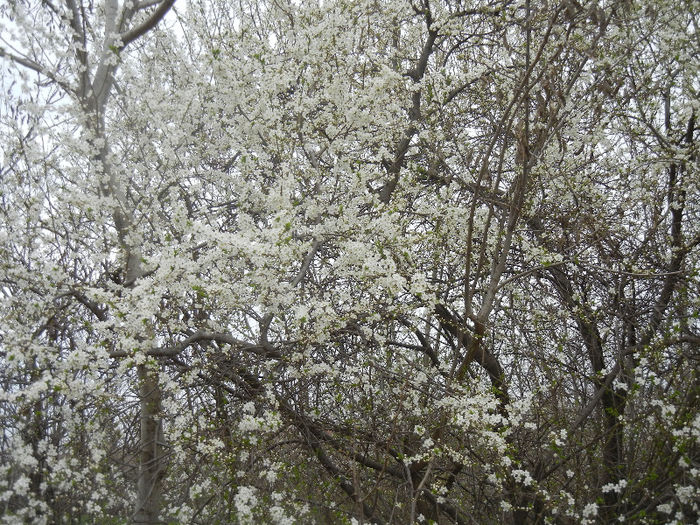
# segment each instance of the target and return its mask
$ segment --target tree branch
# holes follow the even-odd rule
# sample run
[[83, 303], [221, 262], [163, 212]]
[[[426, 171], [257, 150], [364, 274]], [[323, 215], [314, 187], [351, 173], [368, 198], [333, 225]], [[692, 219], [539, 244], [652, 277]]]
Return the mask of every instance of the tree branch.
[[[250, 352], [268, 358], [280, 359], [282, 354], [270, 344], [254, 345], [238, 339], [226, 333], [219, 333], [205, 330], [201, 330], [191, 335], [179, 344], [167, 347], [156, 347], [151, 349], [146, 352], [147, 355], [155, 357], [175, 357], [195, 343], [204, 342], [216, 342], [233, 346], [240, 350]], [[120, 358], [132, 356], [133, 353], [125, 351], [116, 351], [109, 354], [111, 358]]]
[[0, 47], [0, 57], [3, 57], [18, 65], [22, 66], [48, 78], [54, 82], [67, 92], [70, 93], [75, 93], [68, 84], [61, 80], [53, 73], [46, 68], [34, 61], [11, 53]]
[[119, 36], [121, 43], [119, 50], [123, 49], [129, 44], [143, 35], [152, 29], [158, 24], [171, 8], [174, 4], [176, 0], [164, 0], [149, 18], [144, 23]]

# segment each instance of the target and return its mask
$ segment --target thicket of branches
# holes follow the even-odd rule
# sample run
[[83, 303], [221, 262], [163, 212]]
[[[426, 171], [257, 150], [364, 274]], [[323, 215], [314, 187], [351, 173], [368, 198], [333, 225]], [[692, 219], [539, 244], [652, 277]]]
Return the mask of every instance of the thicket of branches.
[[0, 500], [4, 523], [564, 523], [683, 523], [698, 520], [700, 284], [700, 178], [697, 159], [700, 34], [697, 4], [689, 1], [416, 1], [340, 0], [317, 2], [193, 0], [148, 2], [16, 0], [0, 6], [0, 218]]

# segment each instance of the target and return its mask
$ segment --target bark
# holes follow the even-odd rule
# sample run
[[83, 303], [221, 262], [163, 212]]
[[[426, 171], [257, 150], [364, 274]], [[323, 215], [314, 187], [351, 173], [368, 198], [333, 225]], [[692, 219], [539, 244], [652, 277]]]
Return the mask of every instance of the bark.
[[161, 391], [158, 381], [158, 375], [157, 370], [151, 370], [147, 364], [138, 366], [139, 392], [141, 409], [140, 422], [139, 469], [137, 485], [137, 492], [136, 509], [132, 522], [140, 524], [154, 524], [163, 523], [159, 518], [162, 496], [162, 480], [165, 474], [162, 422], [160, 418], [161, 408]]

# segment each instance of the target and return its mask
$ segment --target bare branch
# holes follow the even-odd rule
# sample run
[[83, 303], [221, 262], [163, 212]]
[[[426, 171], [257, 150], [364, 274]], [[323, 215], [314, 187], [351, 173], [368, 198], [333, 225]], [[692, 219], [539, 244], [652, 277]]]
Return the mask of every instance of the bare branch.
[[[201, 330], [191, 335], [180, 343], [169, 347], [159, 347], [153, 348], [147, 351], [147, 355], [155, 357], [173, 357], [178, 355], [194, 344], [201, 342], [216, 342], [233, 346], [243, 351], [250, 352], [265, 357], [279, 359], [282, 354], [271, 345], [267, 344], [263, 345], [254, 345], [238, 339], [229, 334], [213, 332], [205, 330]], [[120, 358], [132, 356], [134, 353], [123, 351], [116, 351], [110, 353], [110, 357], [115, 358]]]
[[156, 26], [168, 12], [174, 4], [176, 0], [164, 0], [149, 18], [145, 22], [120, 36], [121, 45], [120, 50], [125, 48], [130, 43], [142, 36]]
[[33, 60], [13, 54], [0, 47], [0, 57], [5, 58], [18, 65], [22, 66], [48, 78], [54, 82], [67, 92], [72, 93], [74, 92], [68, 84], [60, 79], [53, 73]]

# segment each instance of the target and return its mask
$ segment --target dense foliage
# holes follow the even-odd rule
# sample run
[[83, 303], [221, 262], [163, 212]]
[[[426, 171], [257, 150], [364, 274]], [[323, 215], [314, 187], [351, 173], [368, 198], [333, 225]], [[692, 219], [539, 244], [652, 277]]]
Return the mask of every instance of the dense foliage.
[[699, 518], [700, 177], [698, 168], [699, 6], [692, 1], [330, 0], [314, 2], [197, 0], [157, 1], [14, 0], [0, 5], [0, 382], [0, 500], [4, 523], [582, 523], [688, 523]]

